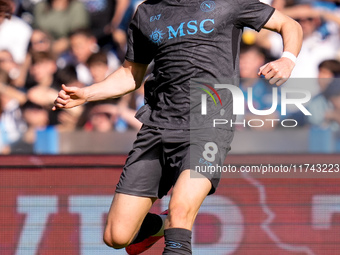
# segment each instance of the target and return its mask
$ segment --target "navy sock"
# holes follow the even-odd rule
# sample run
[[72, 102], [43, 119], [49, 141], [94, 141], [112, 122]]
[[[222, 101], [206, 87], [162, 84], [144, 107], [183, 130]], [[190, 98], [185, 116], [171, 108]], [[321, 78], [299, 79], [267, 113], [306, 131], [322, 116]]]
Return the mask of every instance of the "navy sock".
[[163, 255], [170, 255], [175, 254], [188, 255], [192, 254], [191, 245], [191, 236], [192, 232], [190, 230], [179, 228], [170, 228], [172, 229], [168, 229], [164, 230], [165, 246], [163, 253]]
[[159, 215], [151, 213], [148, 213], [144, 219], [139, 232], [136, 236], [132, 243], [138, 243], [142, 241], [150, 236], [155, 234], [161, 229], [163, 225], [163, 221], [161, 217]]

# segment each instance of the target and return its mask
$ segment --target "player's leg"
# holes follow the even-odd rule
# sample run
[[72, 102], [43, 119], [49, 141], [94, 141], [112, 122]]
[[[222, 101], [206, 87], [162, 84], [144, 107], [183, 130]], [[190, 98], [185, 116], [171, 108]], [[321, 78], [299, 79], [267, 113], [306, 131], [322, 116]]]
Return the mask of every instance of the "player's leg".
[[136, 239], [140, 239], [156, 233], [162, 227], [163, 223], [162, 219], [158, 216], [154, 214], [148, 213], [153, 203], [156, 199], [158, 195], [159, 185], [159, 180], [162, 175], [162, 168], [160, 158], [162, 154], [160, 143], [161, 139], [158, 130], [147, 126], [143, 126], [138, 134], [132, 150], [128, 157], [116, 188], [116, 194], [114, 198], [108, 215], [107, 224], [104, 233], [104, 242], [108, 245], [114, 248], [122, 248], [126, 246]]
[[147, 214], [156, 198], [151, 198], [134, 196], [121, 193], [116, 193], [114, 197], [109, 211], [106, 225], [104, 233], [104, 241], [107, 245], [117, 249], [122, 248], [126, 246], [133, 241], [139, 230], [145, 217]]
[[[203, 130], [189, 130], [190, 134], [187, 134], [188, 131], [183, 131], [184, 145], [190, 144], [185, 149], [172, 155], [168, 150], [169, 160], [172, 164], [176, 164], [178, 158], [182, 159], [179, 169], [183, 169], [180, 174], [173, 188], [172, 194], [169, 205], [169, 214], [165, 224], [165, 229], [164, 234], [166, 247], [163, 254], [191, 254], [191, 231], [199, 209], [206, 196], [215, 192], [220, 178], [220, 173], [216, 172], [209, 172], [200, 173], [189, 169], [196, 169], [196, 166], [205, 164], [201, 162], [209, 162], [213, 165], [222, 165], [231, 146], [229, 146], [233, 136], [232, 132], [214, 129], [210, 130], [201, 129]], [[189, 136], [191, 141], [186, 141]], [[172, 141], [174, 137], [170, 137]]]
[[[165, 222], [165, 229], [164, 234], [166, 247], [164, 249], [164, 254], [191, 254], [191, 231], [200, 206], [210, 191], [212, 187], [211, 181], [205, 177], [191, 170], [185, 170], [180, 175], [173, 189], [169, 205], [169, 212], [168, 217]], [[197, 175], [194, 177], [191, 175]]]
[[184, 170], [180, 175], [175, 184], [172, 192], [170, 201], [169, 206], [169, 211], [168, 216], [165, 222], [165, 229], [170, 228], [183, 228], [191, 230], [197, 214], [200, 207], [203, 201], [208, 194], [211, 189], [211, 181], [205, 177], [191, 170]]
[[135, 255], [140, 254], [150, 248], [159, 240], [164, 236], [164, 223], [167, 216], [167, 210], [158, 215], [150, 213], [147, 214], [136, 237], [131, 244], [124, 248], [129, 255]]

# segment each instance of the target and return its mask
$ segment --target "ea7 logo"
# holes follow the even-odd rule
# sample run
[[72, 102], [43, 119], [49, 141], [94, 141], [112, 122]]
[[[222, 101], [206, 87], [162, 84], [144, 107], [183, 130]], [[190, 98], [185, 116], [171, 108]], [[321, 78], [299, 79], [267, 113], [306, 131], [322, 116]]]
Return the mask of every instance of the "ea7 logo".
[[150, 22], [152, 22], [160, 19], [161, 15], [162, 14], [157, 14], [159, 15], [151, 16], [150, 18]]

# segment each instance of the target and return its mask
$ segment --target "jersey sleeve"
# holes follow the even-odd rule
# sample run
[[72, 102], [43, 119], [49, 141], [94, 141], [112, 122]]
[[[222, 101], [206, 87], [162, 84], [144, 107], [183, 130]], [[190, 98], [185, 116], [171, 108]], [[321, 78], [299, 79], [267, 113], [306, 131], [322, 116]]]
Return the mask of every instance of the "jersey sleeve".
[[239, 12], [236, 18], [235, 25], [237, 28], [249, 27], [256, 30], [256, 31], [260, 31], [263, 26], [265, 25], [272, 15], [274, 13], [275, 9], [272, 7], [259, 1], [260, 0], [238, 0], [239, 4]]
[[129, 26], [128, 30], [127, 47], [127, 51], [125, 59], [131, 62], [139, 63], [144, 64], [149, 64], [153, 59], [155, 54], [155, 50], [154, 46], [148, 37], [144, 35], [140, 27], [140, 16], [138, 8]]

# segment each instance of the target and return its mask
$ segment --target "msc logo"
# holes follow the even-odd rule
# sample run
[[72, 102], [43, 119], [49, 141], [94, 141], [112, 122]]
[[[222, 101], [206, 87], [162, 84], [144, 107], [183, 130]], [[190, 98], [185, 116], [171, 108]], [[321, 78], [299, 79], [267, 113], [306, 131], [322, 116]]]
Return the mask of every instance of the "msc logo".
[[178, 36], [181, 37], [187, 35], [192, 35], [196, 34], [199, 29], [203, 34], [208, 34], [215, 30], [211, 27], [207, 29], [208, 23], [215, 24], [214, 19], [204, 19], [198, 24], [197, 20], [192, 20], [186, 23], [187, 22], [182, 22], [176, 30], [171, 26], [167, 26], [169, 35], [168, 39], [170, 39], [174, 38]]
[[[167, 26], [168, 33], [168, 40], [179, 37], [182, 37], [188, 35], [193, 35], [199, 32], [199, 31], [204, 34], [208, 34], [214, 31], [214, 26], [215, 22], [214, 19], [205, 19], [199, 22], [197, 20], [193, 20], [186, 22], [182, 22], [176, 29], [172, 26]], [[152, 42], [158, 45], [163, 41], [163, 36], [166, 34], [161, 30], [156, 28], [150, 35], [150, 38]]]

